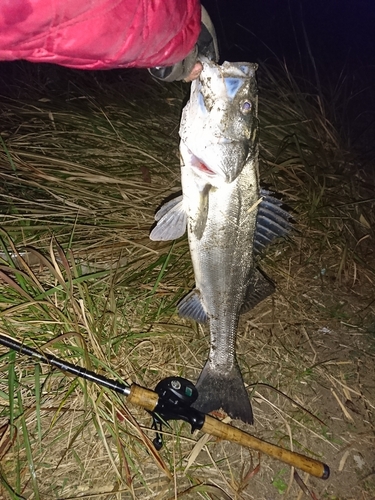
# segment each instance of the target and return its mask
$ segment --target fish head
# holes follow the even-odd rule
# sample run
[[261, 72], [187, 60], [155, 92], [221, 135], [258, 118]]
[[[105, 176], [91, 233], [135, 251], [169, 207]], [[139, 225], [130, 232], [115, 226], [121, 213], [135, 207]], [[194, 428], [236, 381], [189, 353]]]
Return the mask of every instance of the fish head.
[[208, 182], [215, 185], [215, 179], [230, 183], [238, 177], [252, 151], [256, 152], [258, 123], [257, 112], [257, 88], [255, 74], [258, 65], [250, 63], [234, 63], [224, 62], [221, 66], [206, 59], [202, 59], [203, 69], [199, 78], [192, 83], [190, 98], [183, 111], [180, 128], [181, 143], [195, 158], [195, 168], [201, 164], [200, 175], [208, 177]]

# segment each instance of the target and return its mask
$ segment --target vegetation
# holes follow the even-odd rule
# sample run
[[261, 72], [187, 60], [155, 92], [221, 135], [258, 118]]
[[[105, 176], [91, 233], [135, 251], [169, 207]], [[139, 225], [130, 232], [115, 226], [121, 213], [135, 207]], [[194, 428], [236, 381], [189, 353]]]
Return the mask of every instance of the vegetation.
[[[370, 499], [375, 495], [373, 449], [375, 391], [372, 367], [375, 355], [374, 236], [375, 209], [374, 157], [366, 162], [373, 167], [365, 172], [332, 121], [338, 115], [325, 94], [293, 78], [286, 68], [260, 67], [261, 176], [263, 184], [279, 193], [296, 216], [296, 230], [289, 240], [272, 245], [261, 265], [278, 284], [277, 293], [242, 318], [238, 341], [238, 353], [244, 378], [252, 395], [256, 421], [254, 429], [246, 429], [261, 438], [323, 460], [335, 471], [327, 482], [297, 477], [283, 464], [237, 446], [190, 434], [188, 426], [177, 421], [164, 429], [164, 446], [160, 452], [154, 450], [150, 415], [110, 391], [0, 347], [0, 426], [1, 490], [4, 498], [21, 499], [149, 499], [245, 499], [273, 497], [302, 498], [304, 487], [311, 498]], [[164, 377], [177, 374], [195, 381], [204, 363], [208, 346], [207, 330], [176, 315], [175, 302], [191, 289], [194, 281], [186, 238], [170, 243], [153, 243], [148, 237], [155, 210], [166, 197], [179, 190], [178, 124], [188, 86], [157, 83], [144, 72], [81, 73], [48, 66], [5, 64], [2, 83], [0, 143], [1, 212], [0, 255], [0, 333], [112, 378], [152, 388]]]

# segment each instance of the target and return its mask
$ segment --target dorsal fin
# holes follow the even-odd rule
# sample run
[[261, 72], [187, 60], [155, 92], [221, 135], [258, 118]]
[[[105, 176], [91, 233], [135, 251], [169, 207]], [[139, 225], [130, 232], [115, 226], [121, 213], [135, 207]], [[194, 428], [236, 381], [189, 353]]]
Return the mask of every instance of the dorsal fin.
[[261, 189], [260, 194], [263, 199], [259, 205], [256, 223], [256, 231], [254, 237], [254, 251], [256, 255], [261, 254], [265, 248], [277, 238], [280, 237], [285, 237], [292, 228], [292, 217], [287, 211], [282, 208], [282, 202], [276, 198], [272, 196], [269, 190]]
[[[256, 223], [256, 231], [254, 237], [254, 251], [256, 255], [261, 254], [266, 247], [278, 237], [285, 237], [292, 228], [292, 218], [290, 214], [282, 208], [282, 202], [273, 196], [270, 191], [261, 188], [260, 195], [263, 198], [259, 205]], [[150, 234], [150, 239], [158, 241], [163, 241], [175, 239], [181, 237], [186, 231], [187, 218], [183, 206], [183, 198], [182, 195], [169, 201], [163, 205], [155, 215], [156, 223]], [[207, 215], [207, 198], [208, 192], [203, 192], [202, 201], [202, 216], [199, 220], [200, 224], [196, 224], [197, 238], [201, 237], [204, 229]]]

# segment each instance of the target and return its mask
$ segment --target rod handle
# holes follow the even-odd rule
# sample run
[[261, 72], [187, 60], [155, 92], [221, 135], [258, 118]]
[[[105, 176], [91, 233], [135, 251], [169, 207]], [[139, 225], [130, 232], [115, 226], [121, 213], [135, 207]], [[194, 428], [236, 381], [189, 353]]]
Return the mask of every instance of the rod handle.
[[[328, 479], [330, 472], [328, 465], [314, 459], [267, 442], [255, 437], [248, 433], [230, 425], [224, 423], [209, 415], [205, 415], [204, 423], [201, 429], [204, 432], [221, 439], [230, 441], [237, 444], [251, 448], [299, 469], [321, 479]], [[159, 397], [157, 393], [151, 390], [132, 384], [128, 398], [129, 402], [142, 407], [149, 411], [153, 411], [157, 405]]]
[[321, 479], [328, 479], [330, 472], [328, 465], [316, 460], [280, 447], [257, 438], [239, 429], [224, 423], [206, 414], [204, 426], [200, 429], [204, 432], [219, 438], [233, 442], [253, 449], [261, 452], [269, 456], [277, 459]]
[[151, 390], [144, 388], [133, 383], [130, 389], [130, 393], [127, 399], [132, 404], [140, 406], [149, 411], [153, 411], [157, 404], [159, 399], [159, 395], [155, 392]]

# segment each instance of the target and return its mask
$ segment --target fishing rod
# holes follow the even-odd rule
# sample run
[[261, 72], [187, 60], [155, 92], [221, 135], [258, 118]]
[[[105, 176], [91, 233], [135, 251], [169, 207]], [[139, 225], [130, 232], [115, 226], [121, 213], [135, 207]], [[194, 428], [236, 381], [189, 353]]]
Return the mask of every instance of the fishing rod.
[[198, 397], [198, 391], [190, 381], [181, 377], [169, 377], [161, 380], [153, 391], [134, 384], [128, 385], [103, 376], [84, 368], [62, 360], [50, 354], [40, 352], [0, 333], [0, 344], [18, 352], [36, 359], [42, 363], [48, 364], [66, 372], [96, 383], [128, 398], [130, 403], [145, 408], [153, 417], [152, 427], [156, 432], [156, 437], [153, 442], [156, 449], [160, 450], [163, 444], [160, 432], [163, 424], [169, 420], [182, 420], [187, 422], [191, 425], [192, 431], [200, 430], [213, 436], [259, 451], [321, 479], [328, 479], [330, 472], [328, 465], [298, 453], [290, 451], [255, 437], [248, 433], [190, 407]]

